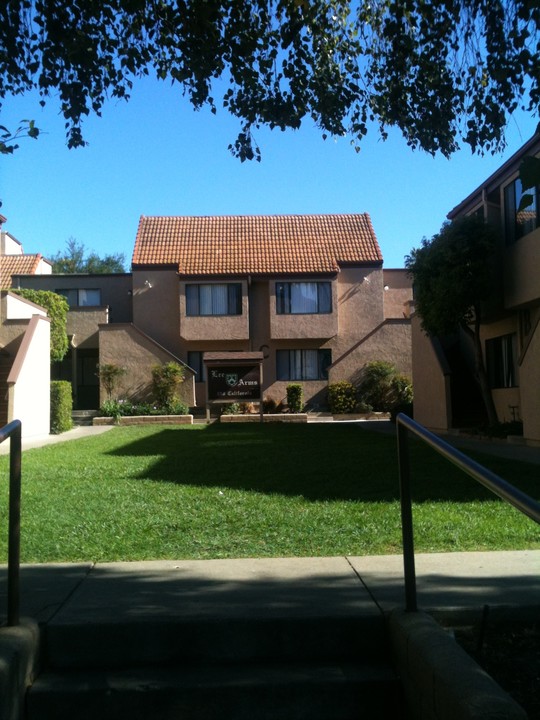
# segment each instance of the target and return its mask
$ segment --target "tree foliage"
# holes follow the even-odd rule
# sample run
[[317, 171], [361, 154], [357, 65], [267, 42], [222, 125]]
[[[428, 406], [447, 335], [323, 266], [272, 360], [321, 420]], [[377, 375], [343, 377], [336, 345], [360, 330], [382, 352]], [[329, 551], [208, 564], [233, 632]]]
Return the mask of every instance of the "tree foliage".
[[125, 257], [123, 253], [118, 253], [106, 255], [102, 258], [93, 251], [87, 255], [84, 244], [79, 242], [71, 236], [66, 243], [66, 250], [51, 257], [51, 261], [53, 265], [53, 273], [60, 274], [66, 274], [89, 273], [93, 274], [116, 273], [120, 273], [125, 272]]
[[495, 268], [496, 249], [498, 236], [494, 228], [476, 216], [466, 216], [445, 224], [431, 240], [424, 239], [420, 248], [412, 250], [405, 260], [405, 264], [413, 280], [415, 309], [421, 318], [422, 327], [428, 335], [448, 335], [460, 328], [472, 338], [475, 352], [475, 370], [490, 424], [495, 425], [497, 418], [485, 369], [480, 338], [480, 327], [484, 317], [484, 309], [493, 300], [497, 287]]
[[497, 237], [493, 228], [478, 217], [467, 216], [445, 224], [439, 232], [429, 240], [424, 239], [420, 248], [413, 249], [405, 260], [405, 265], [413, 279], [415, 308], [421, 318], [423, 329], [429, 334], [442, 335], [454, 332], [459, 327], [466, 329], [477, 319], [481, 322], [483, 305], [492, 297], [496, 285], [494, 271]]
[[51, 361], [61, 361], [66, 354], [69, 348], [69, 343], [66, 330], [68, 306], [66, 299], [62, 296], [50, 291], [29, 289], [25, 288], [11, 289], [11, 291], [32, 302], [40, 306], [46, 310], [48, 316], [51, 321], [50, 336], [50, 351]]
[[476, 151], [496, 151], [504, 145], [504, 129], [510, 114], [519, 107], [536, 112], [540, 95], [538, 65], [540, 10], [537, 0], [353, 0], [83, 0], [67, 0], [61, 3], [36, 0], [11, 0], [0, 5], [0, 99], [37, 88], [43, 103], [57, 97], [65, 121], [69, 148], [84, 145], [81, 123], [90, 112], [99, 114], [107, 97], [128, 99], [135, 77], [151, 74], [177, 85], [196, 109], [208, 104], [214, 112], [220, 104], [240, 120], [240, 132], [230, 148], [242, 160], [260, 156], [252, 131], [262, 124], [275, 128], [298, 128], [305, 118], [315, 122], [325, 136], [349, 134], [355, 144], [365, 136], [369, 123], [375, 121], [384, 137], [389, 127], [397, 126], [412, 147], [450, 155], [462, 139]]

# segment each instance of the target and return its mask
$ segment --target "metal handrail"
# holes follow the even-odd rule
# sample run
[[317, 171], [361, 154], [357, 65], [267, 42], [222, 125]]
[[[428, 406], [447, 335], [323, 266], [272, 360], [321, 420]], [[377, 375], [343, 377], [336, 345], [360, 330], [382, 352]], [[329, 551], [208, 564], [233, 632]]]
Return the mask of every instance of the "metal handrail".
[[420, 438], [433, 449], [499, 497], [507, 502], [540, 525], [540, 504], [517, 488], [438, 437], [401, 412], [396, 418], [402, 529], [406, 604], [406, 611], [417, 611], [417, 603], [412, 509], [408, 444], [408, 433], [411, 432]]
[[8, 546], [7, 617], [7, 626], [15, 626], [19, 624], [20, 591], [20, 519], [21, 497], [21, 421], [14, 420], [0, 429], [0, 444], [10, 437], [9, 517]]

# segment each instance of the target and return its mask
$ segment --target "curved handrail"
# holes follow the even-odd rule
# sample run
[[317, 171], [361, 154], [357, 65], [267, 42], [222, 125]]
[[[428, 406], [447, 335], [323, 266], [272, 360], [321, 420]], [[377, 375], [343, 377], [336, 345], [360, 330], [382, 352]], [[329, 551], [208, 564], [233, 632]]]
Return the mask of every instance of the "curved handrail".
[[540, 504], [511, 484], [467, 456], [401, 412], [396, 418], [402, 527], [406, 606], [407, 611], [417, 611], [412, 506], [410, 487], [410, 473], [408, 447], [408, 432], [412, 432], [433, 449], [499, 497], [507, 502], [540, 525]]
[[10, 471], [9, 494], [9, 520], [8, 543], [7, 620], [8, 626], [15, 626], [19, 624], [20, 591], [20, 518], [21, 496], [21, 420], [14, 420], [0, 429], [0, 444], [10, 437]]

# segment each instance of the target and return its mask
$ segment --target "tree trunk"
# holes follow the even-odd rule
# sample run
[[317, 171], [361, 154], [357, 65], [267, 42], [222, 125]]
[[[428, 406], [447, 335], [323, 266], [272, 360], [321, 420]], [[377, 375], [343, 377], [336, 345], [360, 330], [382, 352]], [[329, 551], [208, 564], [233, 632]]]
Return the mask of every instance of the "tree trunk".
[[474, 331], [468, 326], [466, 328], [466, 333], [472, 336], [474, 349], [476, 379], [478, 383], [487, 414], [489, 426], [494, 426], [499, 423], [496, 410], [483, 357], [482, 346], [480, 338], [480, 328], [481, 324], [480, 315], [480, 311], [475, 312]]

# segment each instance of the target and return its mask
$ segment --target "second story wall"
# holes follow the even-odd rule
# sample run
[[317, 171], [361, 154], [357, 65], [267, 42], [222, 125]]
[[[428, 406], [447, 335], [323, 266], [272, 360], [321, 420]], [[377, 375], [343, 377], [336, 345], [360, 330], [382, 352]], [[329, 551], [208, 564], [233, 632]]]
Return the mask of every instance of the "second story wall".
[[109, 307], [109, 322], [131, 322], [132, 318], [132, 277], [130, 273], [106, 274], [40, 275], [24, 275], [14, 276], [13, 281], [14, 287], [28, 288], [38, 290], [59, 291], [65, 295], [71, 310], [82, 308]]

